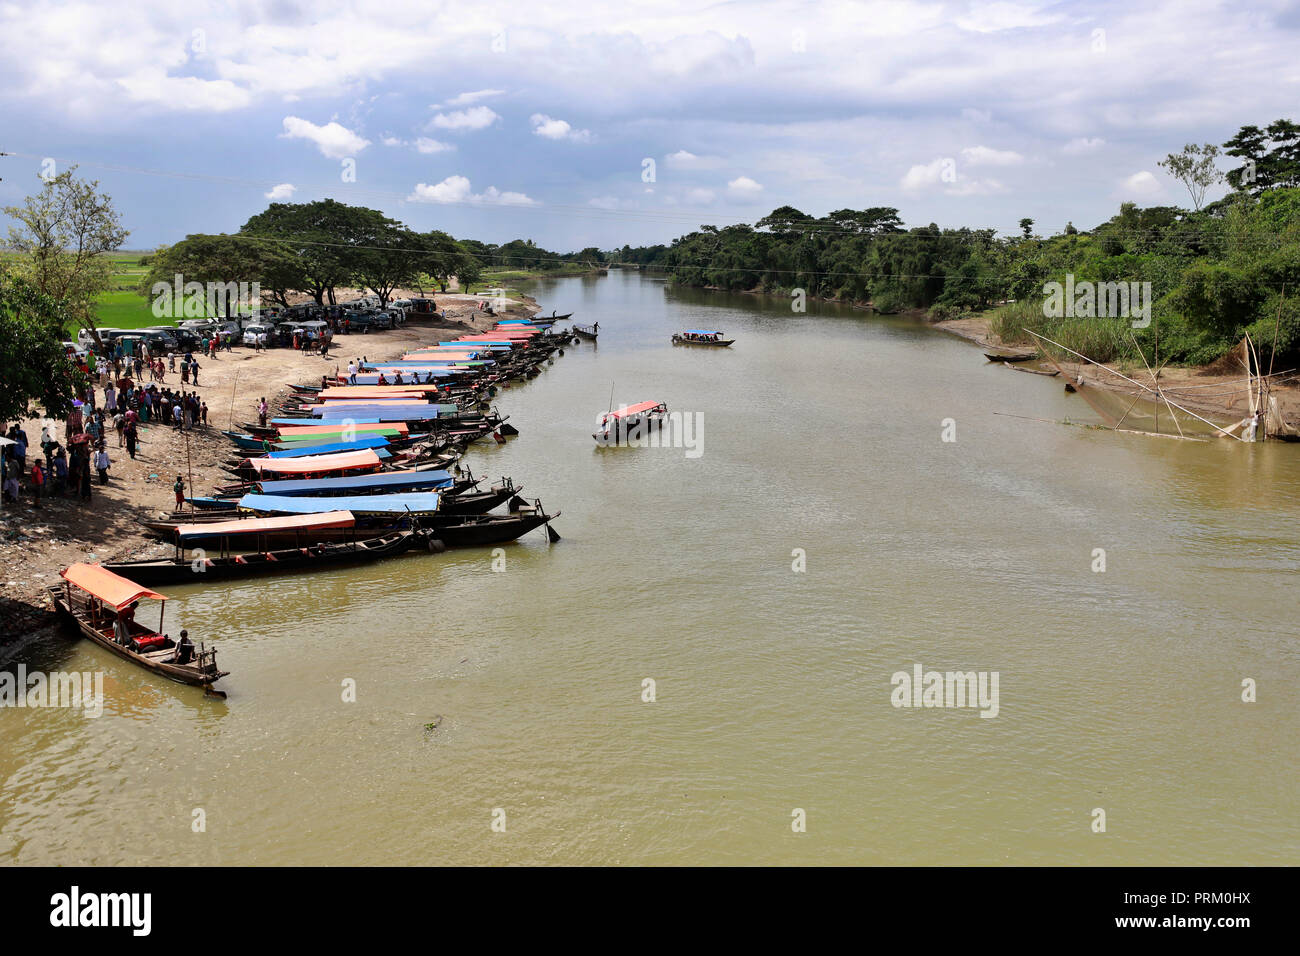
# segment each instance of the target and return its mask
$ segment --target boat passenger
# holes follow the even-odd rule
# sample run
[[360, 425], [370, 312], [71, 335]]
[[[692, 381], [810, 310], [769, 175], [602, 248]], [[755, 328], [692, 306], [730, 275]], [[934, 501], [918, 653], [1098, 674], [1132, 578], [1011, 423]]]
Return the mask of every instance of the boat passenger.
[[128, 645], [131, 640], [130, 625], [134, 620], [134, 613], [138, 602], [133, 602], [119, 611], [114, 625], [116, 642], [124, 646]]

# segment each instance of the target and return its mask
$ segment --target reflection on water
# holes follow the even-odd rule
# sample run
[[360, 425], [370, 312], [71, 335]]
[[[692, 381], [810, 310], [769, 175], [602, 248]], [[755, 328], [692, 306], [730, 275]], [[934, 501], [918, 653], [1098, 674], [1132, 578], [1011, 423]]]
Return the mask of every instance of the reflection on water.
[[[512, 476], [561, 515], [555, 546], [539, 531], [504, 549], [505, 571], [494, 571], [491, 550], [420, 554], [365, 567], [173, 589], [173, 606], [193, 636], [219, 643], [230, 696], [224, 703], [147, 676], [84, 642], [53, 638], [26, 653], [28, 668], [105, 671], [106, 715], [96, 720], [60, 711], [0, 710], [0, 861], [23, 863], [1072, 863], [1288, 863], [1300, 847], [1294, 772], [1298, 723], [1291, 690], [1300, 680], [1295, 609], [1300, 462], [1296, 446], [1176, 442], [1052, 424], [1101, 420], [1057, 381], [987, 365], [975, 347], [915, 323], [818, 303], [796, 317], [785, 300], [674, 289], [652, 278], [616, 273], [536, 283], [540, 303], [602, 326], [598, 348], [582, 342], [537, 378], [497, 398], [521, 437], [473, 452], [475, 473]], [[655, 400], [704, 420], [703, 455], [688, 459], [679, 448], [593, 450], [592, 425], [611, 400]], [[930, 669], [1000, 672], [1000, 713], [891, 707], [890, 675], [918, 663]], [[673, 348], [672, 331], [717, 327], [738, 341], [728, 350]], [[1259, 681], [1258, 703], [1240, 702], [1242, 679]], [[1089, 831], [1093, 808], [1107, 809], [1108, 833]], [[808, 833], [790, 832], [793, 808], [808, 811]], [[507, 811], [507, 834], [488, 828], [496, 807]], [[205, 809], [207, 833], [190, 832], [194, 808]], [[941, 441], [941, 422], [952, 418], [957, 441]], [[1095, 549], [1105, 550], [1106, 572], [1093, 572]]]

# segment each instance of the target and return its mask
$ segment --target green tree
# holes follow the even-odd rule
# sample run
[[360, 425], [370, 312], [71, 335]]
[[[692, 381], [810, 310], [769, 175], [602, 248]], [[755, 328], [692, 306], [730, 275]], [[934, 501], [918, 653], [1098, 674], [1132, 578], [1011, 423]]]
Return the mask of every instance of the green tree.
[[1243, 160], [1242, 165], [1228, 172], [1226, 178], [1233, 187], [1257, 196], [1270, 189], [1300, 185], [1300, 126], [1286, 119], [1278, 119], [1263, 130], [1253, 125], [1243, 126], [1234, 137], [1223, 144], [1225, 154]]
[[[223, 287], [217, 295], [207, 298], [204, 314], [232, 315], [237, 302], [238, 285], [242, 283], [262, 283], [264, 278], [275, 275], [277, 269], [292, 271], [296, 264], [291, 254], [276, 244], [251, 241], [247, 236], [220, 234], [195, 234], [158, 251], [152, 259], [149, 271], [141, 283], [140, 291], [153, 297], [155, 314], [161, 317], [178, 318], [191, 315], [175, 298], [174, 290], [178, 275], [180, 284], [197, 283]], [[193, 300], [182, 288], [182, 294], [187, 302]]]
[[122, 227], [109, 195], [98, 192], [99, 182], [76, 178], [74, 166], [45, 181], [41, 191], [26, 198], [22, 206], [5, 207], [5, 213], [18, 222], [9, 229], [10, 246], [21, 255], [19, 270], [38, 291], [58, 302], [65, 311], [65, 318], [89, 328], [98, 344], [95, 305], [97, 297], [111, 287], [111, 265], [105, 254], [119, 248], [130, 233]]
[[64, 418], [70, 413], [73, 400], [85, 386], [84, 376], [68, 359], [63, 344], [62, 308], [54, 299], [39, 290], [28, 278], [0, 268], [0, 368], [4, 368], [4, 388], [0, 390], [0, 421], [29, 417], [38, 405], [50, 417]]
[[335, 303], [335, 288], [352, 283], [355, 275], [356, 247], [363, 243], [373, 215], [383, 215], [376, 211], [347, 205], [330, 199], [295, 204], [273, 203], [265, 211], [250, 218], [240, 230], [241, 234], [280, 240], [283, 250], [293, 256], [300, 270], [301, 291], [310, 293], [319, 305]]
[[1206, 190], [1224, 179], [1223, 175], [1214, 165], [1219, 153], [1219, 148], [1212, 144], [1186, 144], [1181, 153], [1171, 153], [1157, 164], [1185, 185], [1188, 191], [1195, 210], [1200, 210], [1203, 204]]

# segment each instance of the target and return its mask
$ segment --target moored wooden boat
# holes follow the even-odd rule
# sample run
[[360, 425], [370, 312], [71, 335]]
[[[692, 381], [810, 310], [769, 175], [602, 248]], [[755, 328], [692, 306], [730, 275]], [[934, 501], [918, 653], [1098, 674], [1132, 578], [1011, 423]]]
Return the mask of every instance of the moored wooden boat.
[[426, 519], [416, 519], [427, 534], [429, 550], [440, 550], [439, 544], [450, 548], [484, 546], [512, 541], [540, 526], [546, 525], [548, 539], [552, 542], [560, 541], [560, 536], [550, 527], [549, 522], [561, 513], [547, 514], [538, 500], [532, 505], [525, 505], [509, 515], [454, 516], [444, 520], [451, 523], [430, 522]]
[[111, 571], [149, 585], [198, 583], [282, 572], [310, 570], [339, 565], [368, 562], [405, 553], [423, 537], [416, 531], [396, 531], [373, 538], [344, 543], [330, 543], [296, 548], [211, 557], [203, 555], [190, 559], [181, 554], [174, 558], [120, 562], [104, 566]]
[[989, 361], [996, 362], [1022, 362], [1031, 360], [1037, 357], [1038, 353], [1035, 351], [1026, 351], [1002, 349], [994, 351], [985, 351], [984, 354]]
[[594, 341], [598, 339], [599, 322], [589, 326], [580, 325], [575, 323], [571, 327], [571, 331], [578, 336], [582, 338]]
[[[224, 698], [226, 694], [211, 687], [215, 682], [230, 673], [217, 668], [215, 648], [205, 647], [201, 642], [196, 649], [183, 629], [177, 642], [161, 632], [166, 597], [99, 565], [75, 564], [60, 573], [66, 583], [48, 588], [51, 598], [57, 610], [75, 623], [82, 635], [119, 657], [152, 672], [182, 683], [201, 687], [212, 696]], [[154, 630], [134, 620], [134, 609], [142, 598], [163, 601], [158, 630]]]
[[1014, 371], [1050, 377], [1054, 377], [1060, 374], [1060, 369], [1049, 370], [1020, 367], [1016, 365], [1008, 365], [1007, 367]]

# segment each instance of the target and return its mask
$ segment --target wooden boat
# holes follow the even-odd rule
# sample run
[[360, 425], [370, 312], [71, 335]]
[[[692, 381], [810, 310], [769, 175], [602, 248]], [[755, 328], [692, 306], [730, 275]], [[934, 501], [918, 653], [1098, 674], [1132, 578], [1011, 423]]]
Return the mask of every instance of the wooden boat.
[[550, 520], [561, 515], [558, 511], [552, 515], [547, 515], [537, 500], [533, 505], [521, 507], [515, 514], [503, 515], [464, 516], [450, 519], [455, 523], [430, 522], [426, 519], [416, 519], [427, 536], [427, 545], [430, 551], [441, 550], [440, 545], [450, 548], [484, 546], [512, 541], [542, 525], [546, 526], [548, 538], [551, 542], [560, 541], [560, 536], [549, 525]]
[[[200, 644], [196, 650], [183, 629], [180, 633], [181, 641], [175, 641], [161, 631], [166, 597], [99, 565], [78, 563], [60, 573], [65, 583], [48, 589], [56, 609], [74, 622], [83, 635], [117, 656], [152, 672], [185, 684], [202, 687], [209, 695], [224, 698], [226, 693], [212, 689], [212, 684], [229, 673], [218, 668], [215, 649]], [[134, 613], [122, 614], [146, 598], [162, 601], [158, 629], [154, 630], [134, 620]]]
[[672, 338], [673, 345], [685, 345], [719, 347], [728, 347], [734, 343], [734, 339], [728, 340], [722, 338], [723, 332], [715, 330], [687, 330], [681, 333], [673, 333]]
[[121, 562], [105, 565], [109, 571], [150, 584], [180, 584], [231, 579], [280, 572], [311, 570], [340, 565], [368, 562], [405, 553], [424, 538], [420, 532], [404, 529], [368, 539], [344, 543], [328, 543], [304, 547], [211, 557], [200, 555], [190, 559], [179, 553], [175, 558]]
[[575, 323], [571, 327], [571, 331], [579, 337], [593, 341], [597, 340], [598, 336], [599, 322], [589, 326], [580, 325]]
[[1014, 371], [1050, 377], [1054, 377], [1060, 374], [1060, 369], [1049, 370], [1035, 369], [1019, 367], [1015, 365], [1008, 365], [1007, 367]]
[[613, 409], [601, 417], [598, 426], [598, 432], [592, 433], [599, 447], [612, 447], [629, 444], [655, 428], [661, 428], [667, 413], [667, 405], [661, 402], [647, 401]]
[[1022, 362], [1031, 360], [1037, 357], [1038, 353], [1034, 351], [997, 350], [999, 351], [985, 351], [984, 354], [989, 361], [996, 362]]

